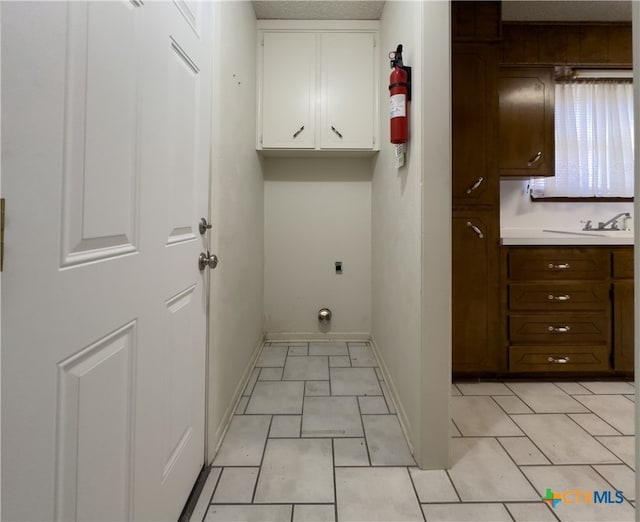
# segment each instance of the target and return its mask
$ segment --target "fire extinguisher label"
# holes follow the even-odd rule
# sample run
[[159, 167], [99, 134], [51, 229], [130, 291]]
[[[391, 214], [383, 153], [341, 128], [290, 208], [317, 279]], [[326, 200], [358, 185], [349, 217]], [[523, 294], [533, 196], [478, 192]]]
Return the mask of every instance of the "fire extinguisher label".
[[406, 117], [406, 94], [395, 94], [390, 96], [390, 118], [402, 117]]

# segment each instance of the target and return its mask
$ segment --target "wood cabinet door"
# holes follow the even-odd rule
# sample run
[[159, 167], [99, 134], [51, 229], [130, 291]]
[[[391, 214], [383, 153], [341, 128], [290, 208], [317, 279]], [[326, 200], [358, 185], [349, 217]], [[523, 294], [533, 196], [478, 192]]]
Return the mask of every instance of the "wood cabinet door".
[[613, 282], [614, 346], [614, 367], [615, 371], [634, 372], [634, 280], [621, 280]]
[[452, 195], [454, 204], [497, 204], [498, 197], [497, 182], [496, 144], [497, 92], [497, 47], [490, 45], [456, 44], [454, 47], [452, 59]]
[[453, 369], [454, 373], [487, 372], [496, 371], [498, 366], [497, 315], [499, 304], [498, 282], [499, 278], [497, 240], [498, 223], [494, 212], [461, 212], [454, 215], [452, 222], [452, 254], [453, 258], [452, 299], [452, 353]]
[[499, 144], [498, 149], [500, 176], [553, 176], [555, 167], [554, 106], [554, 88], [552, 67], [502, 67], [500, 71], [499, 84]]

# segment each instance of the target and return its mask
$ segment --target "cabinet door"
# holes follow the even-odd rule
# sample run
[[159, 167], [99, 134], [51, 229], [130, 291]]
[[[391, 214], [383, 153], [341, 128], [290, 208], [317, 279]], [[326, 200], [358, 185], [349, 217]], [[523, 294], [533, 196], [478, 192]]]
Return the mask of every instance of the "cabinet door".
[[262, 148], [294, 148], [298, 149], [315, 148], [315, 125], [316, 35], [311, 33], [274, 33], [266, 32], [264, 36], [262, 72], [262, 93], [261, 102], [262, 124]]
[[372, 149], [374, 145], [374, 137], [375, 91], [378, 80], [375, 76], [374, 49], [373, 33], [321, 33], [321, 103], [322, 109], [320, 125], [320, 147], [324, 149]]
[[452, 222], [452, 348], [453, 372], [458, 373], [472, 373], [497, 371], [498, 367], [497, 319], [499, 304], [499, 278], [497, 232], [498, 228], [496, 212], [455, 213]]
[[540, 68], [503, 67], [500, 73], [499, 86], [499, 167], [501, 176], [553, 176], [555, 167], [554, 118], [554, 95], [553, 72], [552, 68]]
[[498, 199], [496, 158], [497, 85], [497, 47], [490, 45], [459, 44], [454, 46], [452, 58], [452, 192], [454, 204], [496, 204]]
[[614, 369], [617, 371], [630, 372], [634, 372], [634, 284], [633, 280], [621, 280], [613, 282], [614, 333]]

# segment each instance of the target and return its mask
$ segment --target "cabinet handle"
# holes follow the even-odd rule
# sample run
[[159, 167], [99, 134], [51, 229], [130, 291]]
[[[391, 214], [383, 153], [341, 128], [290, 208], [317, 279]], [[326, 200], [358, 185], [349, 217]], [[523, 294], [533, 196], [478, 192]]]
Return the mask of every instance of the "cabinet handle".
[[570, 264], [568, 263], [558, 263], [560, 264], [549, 263], [547, 268], [554, 270], [565, 270], [570, 268]]
[[571, 330], [569, 325], [561, 326], [554, 326], [550, 325], [548, 326], [548, 330], [549, 332], [560, 333], [567, 333]]
[[571, 359], [567, 356], [562, 356], [558, 357], [550, 356], [548, 358], [548, 362], [554, 364], [567, 364], [570, 360]]
[[293, 134], [293, 138], [296, 138], [304, 129], [304, 125], [300, 127], [300, 129]]
[[556, 296], [552, 294], [548, 294], [548, 300], [551, 301], [566, 301], [570, 300], [570, 296], [569, 294], [561, 295]]
[[477, 189], [483, 182], [484, 181], [484, 177], [479, 177], [466, 191], [467, 194], [469, 194], [473, 191]]
[[542, 151], [539, 151], [535, 156], [528, 161], [528, 167], [532, 167], [533, 166], [539, 161], [542, 159], [543, 155]]
[[331, 130], [341, 139], [343, 138], [343, 135], [333, 126], [331, 126]]
[[484, 235], [480, 228], [479, 228], [468, 221], [466, 225], [467, 227], [472, 229], [478, 236], [480, 239], [484, 238]]

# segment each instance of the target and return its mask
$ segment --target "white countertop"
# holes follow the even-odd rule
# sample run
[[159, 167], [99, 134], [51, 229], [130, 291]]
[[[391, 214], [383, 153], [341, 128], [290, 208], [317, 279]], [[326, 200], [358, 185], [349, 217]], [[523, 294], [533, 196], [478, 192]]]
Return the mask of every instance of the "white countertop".
[[634, 233], [632, 230], [608, 231], [593, 230], [589, 231], [565, 229], [559, 227], [550, 227], [545, 229], [523, 228], [501, 228], [501, 245], [508, 245], [597, 245], [634, 245]]

